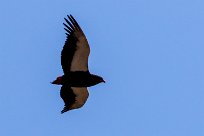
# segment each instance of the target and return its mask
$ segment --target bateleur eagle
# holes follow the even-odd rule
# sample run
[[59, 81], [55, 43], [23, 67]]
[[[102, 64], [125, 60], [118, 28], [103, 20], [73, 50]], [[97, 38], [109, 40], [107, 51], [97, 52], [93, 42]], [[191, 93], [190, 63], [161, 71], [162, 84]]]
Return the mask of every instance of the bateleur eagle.
[[105, 82], [102, 77], [95, 75], [90, 73], [88, 67], [88, 59], [90, 51], [90, 48], [87, 40], [86, 37], [81, 28], [77, 22], [72, 15], [67, 15], [68, 19], [64, 18], [66, 23], [63, 23], [65, 27], [66, 34], [67, 36], [65, 44], [61, 53], [61, 63], [64, 74], [63, 76], [56, 77], [58, 78], [51, 83], [53, 84], [62, 85], [60, 92], [60, 95], [63, 100], [65, 104], [64, 109], [60, 112], [63, 113], [73, 109], [81, 108], [85, 103], [89, 95], [87, 88], [88, 87], [93, 86], [102, 82], [106, 83]]

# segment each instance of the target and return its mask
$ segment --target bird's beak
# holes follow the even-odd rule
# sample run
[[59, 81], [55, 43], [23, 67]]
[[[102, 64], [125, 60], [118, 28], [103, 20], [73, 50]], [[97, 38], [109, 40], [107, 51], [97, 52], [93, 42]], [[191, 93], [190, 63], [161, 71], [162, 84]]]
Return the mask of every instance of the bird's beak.
[[49, 83], [53, 84], [57, 84], [56, 80], [52, 82]]
[[104, 83], [105, 83], [105, 80], [101, 81]]

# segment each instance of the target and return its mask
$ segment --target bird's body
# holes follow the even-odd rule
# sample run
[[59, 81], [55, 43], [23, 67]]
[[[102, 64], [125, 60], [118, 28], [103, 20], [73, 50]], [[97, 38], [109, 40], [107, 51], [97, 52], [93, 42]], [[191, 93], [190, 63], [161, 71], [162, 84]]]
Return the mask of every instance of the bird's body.
[[[87, 71], [77, 71], [75, 72], [71, 72], [68, 74], [64, 75], [60, 77], [61, 79], [61, 81], [57, 84], [60, 85], [68, 85], [72, 87], [88, 87], [93, 86], [99, 83], [97, 82], [101, 80], [101, 78], [99, 76], [91, 74]], [[97, 79], [99, 80], [96, 80]]]
[[90, 73], [88, 67], [88, 59], [90, 52], [90, 48], [87, 40], [82, 30], [74, 18], [70, 15], [71, 16], [67, 16], [69, 20], [68, 21], [65, 17], [65, 21], [68, 23], [67, 24], [63, 23], [65, 27], [67, 38], [65, 44], [61, 53], [61, 62], [62, 68], [64, 72], [64, 75], [59, 77], [54, 81], [53, 80], [52, 84], [62, 85], [60, 95], [63, 100], [64, 100], [65, 106], [61, 113], [63, 113], [70, 110], [79, 108], [83, 106], [87, 99], [89, 95], [87, 88], [88, 87], [95, 85], [102, 82], [105, 82], [102, 77], [95, 75]]

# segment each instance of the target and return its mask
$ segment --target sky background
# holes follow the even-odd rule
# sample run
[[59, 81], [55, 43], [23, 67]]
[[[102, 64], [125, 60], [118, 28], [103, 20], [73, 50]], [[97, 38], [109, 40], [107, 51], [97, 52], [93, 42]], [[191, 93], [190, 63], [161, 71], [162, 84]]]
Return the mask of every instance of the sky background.
[[[204, 0], [198, 0], [105, 0], [101, 1], [89, 0], [13, 0], [1, 0], [0, 5], [0, 92], [0, 136], [7, 136], [126, 136], [204, 136], [204, 60]], [[83, 108], [77, 110], [73, 110], [62, 115], [60, 113], [64, 105], [59, 95], [60, 86], [50, 84], [56, 77], [63, 74], [60, 63], [60, 54], [66, 38], [62, 23], [67, 14], [72, 14], [84, 30], [91, 47], [91, 53], [89, 61], [89, 68], [91, 72], [102, 76], [106, 80], [106, 84], [101, 84], [89, 88], [90, 96]]]

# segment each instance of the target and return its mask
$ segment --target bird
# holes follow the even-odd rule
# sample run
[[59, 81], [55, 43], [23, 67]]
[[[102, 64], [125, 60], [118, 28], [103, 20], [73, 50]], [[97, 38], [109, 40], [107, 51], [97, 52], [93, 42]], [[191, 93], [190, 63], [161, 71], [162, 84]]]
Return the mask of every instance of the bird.
[[105, 83], [105, 80], [100, 76], [93, 74], [92, 75], [89, 71], [88, 64], [88, 60], [90, 52], [90, 47], [87, 39], [84, 33], [79, 25], [73, 16], [71, 14], [66, 16], [68, 17], [63, 19], [66, 21], [63, 23], [66, 36], [66, 40], [62, 50], [61, 53], [61, 64], [64, 74], [65, 75], [59, 76], [52, 82], [50, 83], [58, 85], [62, 85], [61, 89], [60, 90], [60, 95], [64, 102], [64, 107], [60, 114], [62, 114], [68, 111], [75, 109], [81, 108], [86, 102], [88, 98], [89, 94], [87, 87], [93, 86], [100, 83]]

